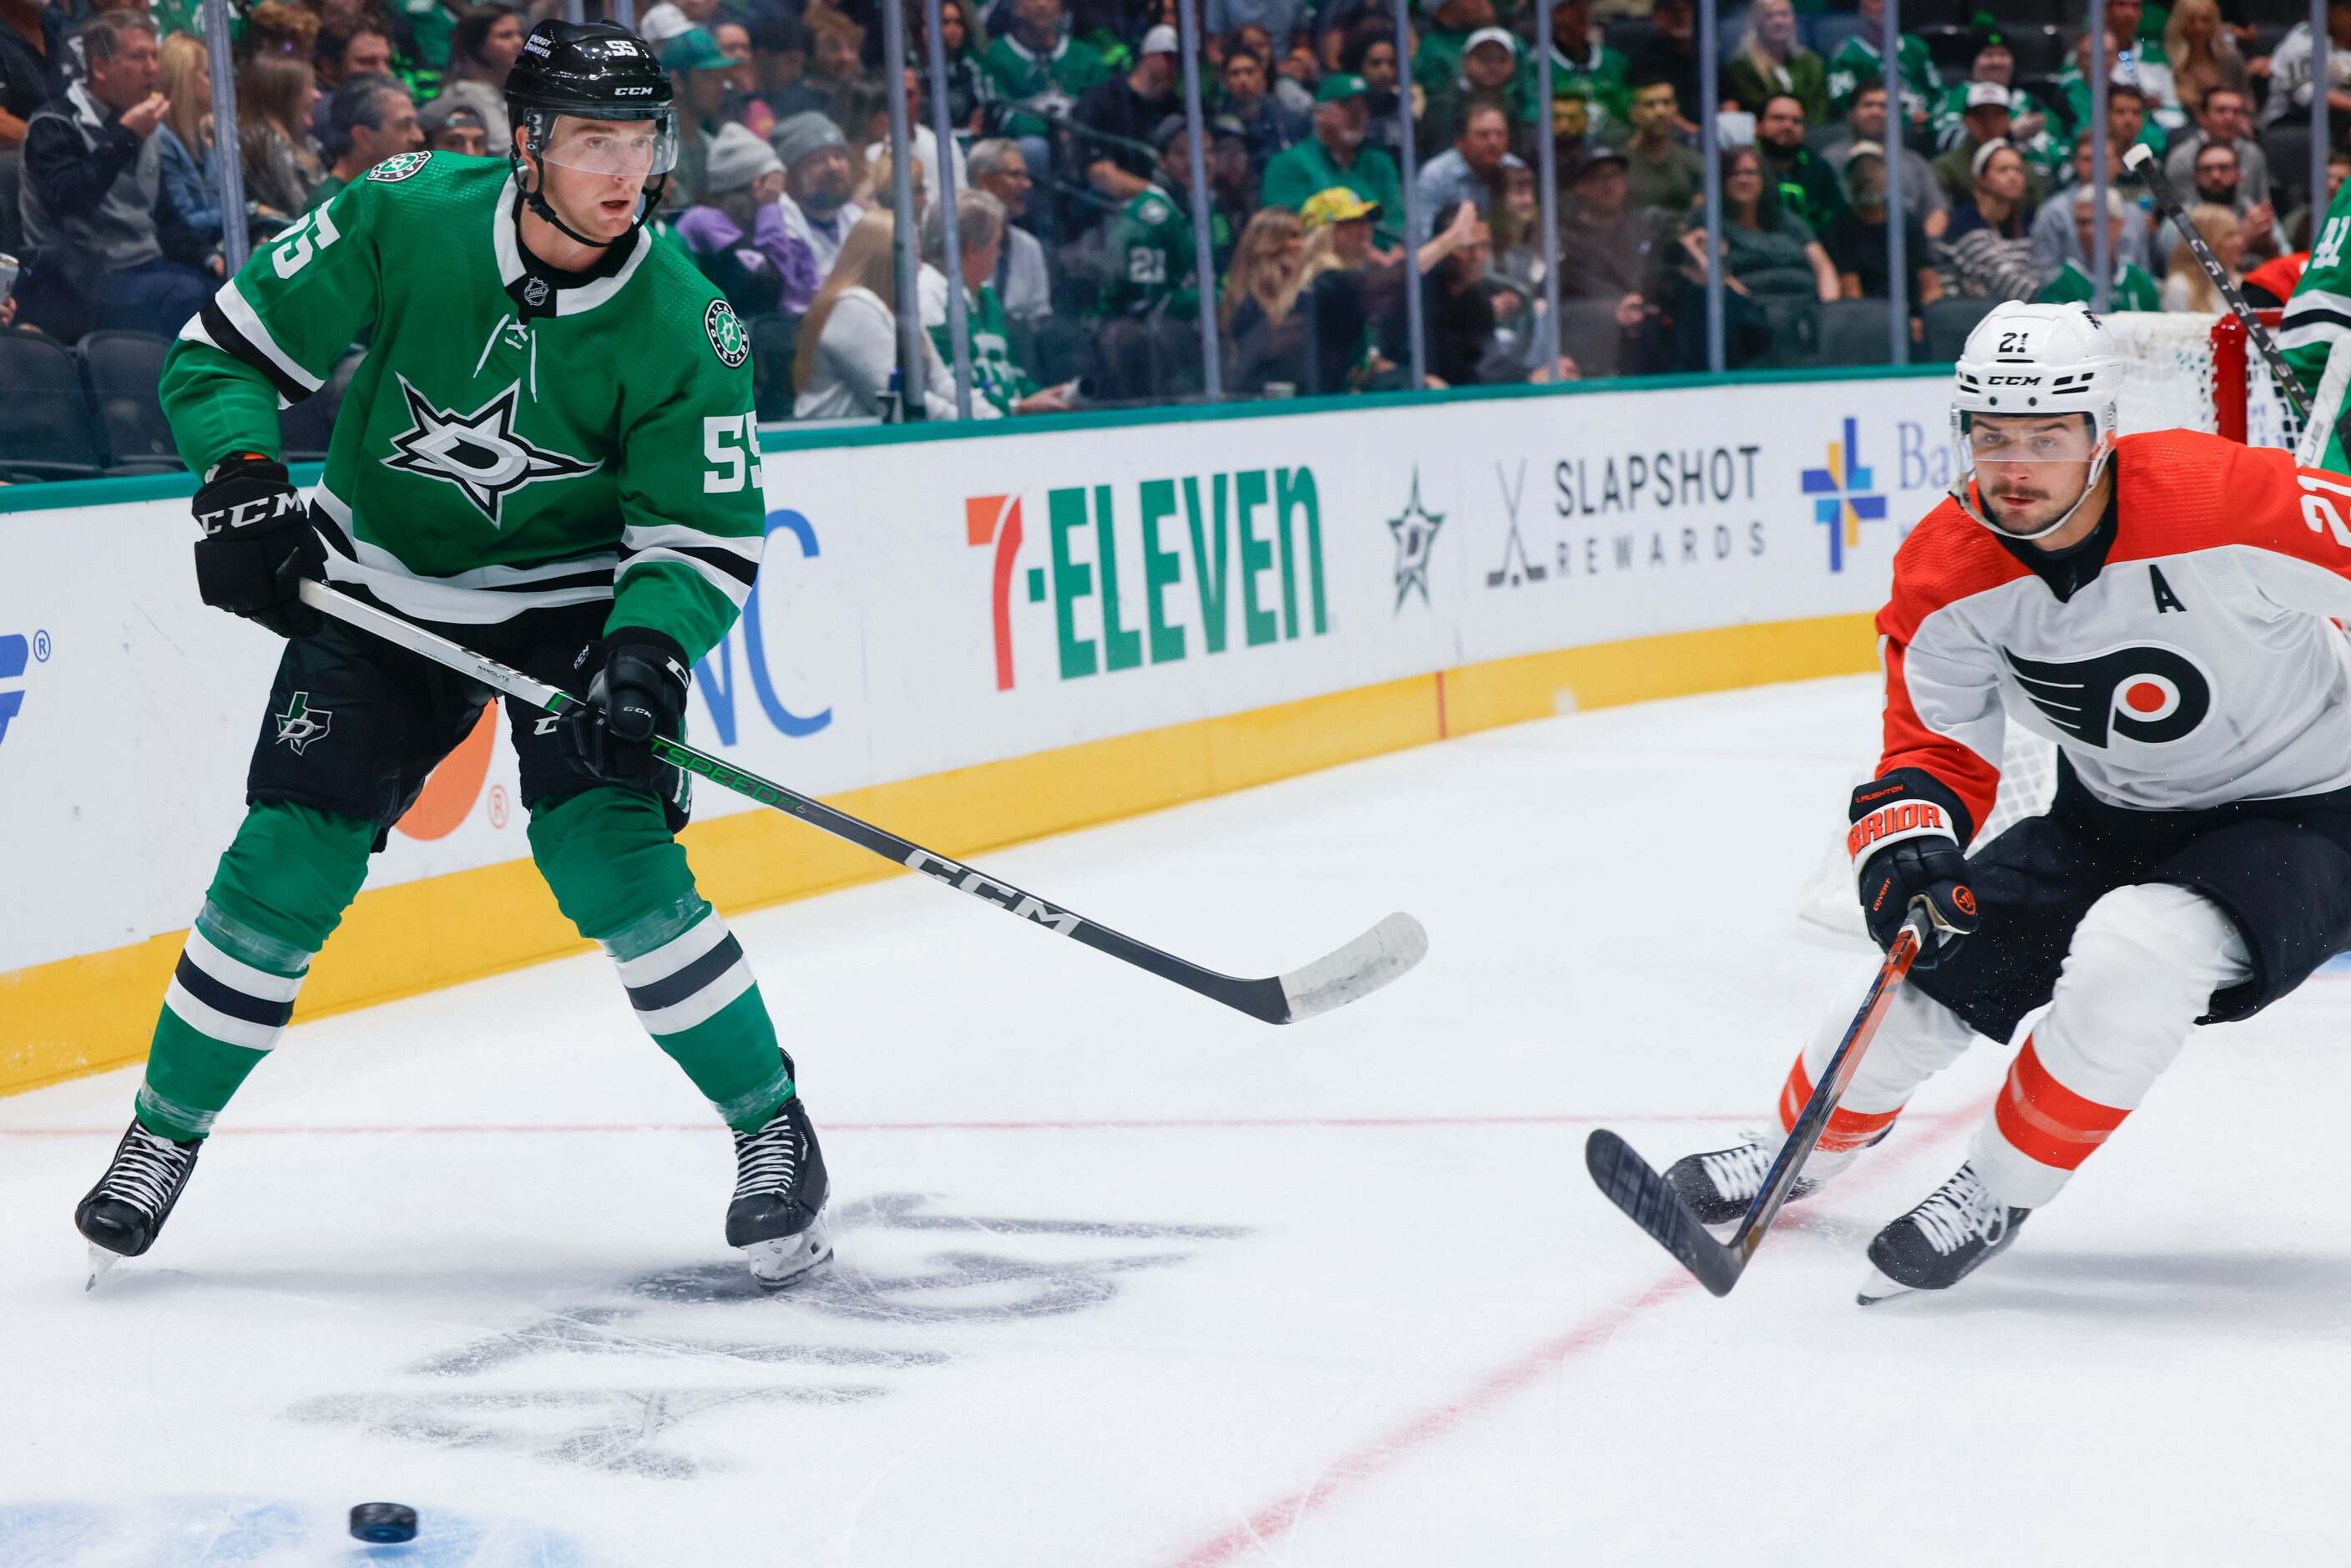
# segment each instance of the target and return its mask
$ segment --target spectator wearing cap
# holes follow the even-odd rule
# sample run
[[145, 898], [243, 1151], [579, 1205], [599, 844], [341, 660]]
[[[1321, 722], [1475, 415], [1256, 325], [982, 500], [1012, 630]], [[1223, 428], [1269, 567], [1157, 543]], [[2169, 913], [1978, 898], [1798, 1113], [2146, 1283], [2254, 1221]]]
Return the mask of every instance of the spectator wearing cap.
[[[810, 252], [818, 277], [829, 277], [852, 229], [864, 214], [851, 199], [855, 186], [845, 140], [839, 127], [824, 115], [808, 111], [782, 121], [772, 134], [769, 141], [785, 171], [785, 191], [778, 203], [788, 234]], [[803, 313], [810, 308], [810, 297], [796, 292], [789, 279], [777, 308], [789, 313]]]
[[645, 10], [639, 19], [636, 29], [640, 37], [658, 50], [671, 40], [695, 27], [709, 26], [718, 11], [718, 0], [664, 0]]
[[1678, 109], [1673, 83], [1653, 73], [1635, 74], [1628, 110], [1633, 133], [1623, 149], [1628, 162], [1629, 204], [1635, 209], [1654, 209], [1681, 219], [1703, 193], [1703, 162], [1677, 134]]
[[1723, 69], [1724, 96], [1753, 113], [1775, 94], [1791, 94], [1802, 105], [1807, 123], [1824, 123], [1828, 114], [1825, 62], [1798, 42], [1796, 16], [1792, 0], [1757, 0], [1750, 9], [1744, 38]]
[[[1962, 140], [1935, 159], [1931, 167], [1949, 204], [1953, 209], [1973, 199], [1975, 185], [1974, 172], [1977, 155], [1984, 146], [1996, 142], [2014, 148], [2009, 135], [2012, 119], [2011, 89], [1990, 82], [1975, 82], [1969, 85]], [[2043, 193], [2039, 180], [2029, 168], [2024, 201], [2027, 212], [2038, 208]]]
[[[1104, 241], [1102, 310], [1112, 317], [1164, 313], [1188, 319], [1199, 309], [1196, 242], [1190, 207], [1188, 130], [1183, 115], [1168, 115], [1155, 130], [1152, 141], [1157, 149], [1156, 181], [1123, 204], [1109, 225]], [[1209, 217], [1212, 267], [1218, 267], [1228, 258], [1247, 216], [1223, 202], [1211, 199]]]
[[[1419, 129], [1421, 144], [1433, 147], [1447, 144], [1456, 137], [1470, 106], [1482, 102], [1499, 104], [1513, 126], [1531, 118], [1531, 99], [1525, 89], [1530, 74], [1522, 69], [1516, 39], [1501, 27], [1486, 27], [1472, 35], [1466, 44], [1457, 77], [1443, 87], [1427, 90]], [[1554, 83], [1555, 97], [1583, 99], [1586, 91], [1580, 83]]]
[[705, 277], [722, 291], [740, 316], [749, 317], [774, 309], [788, 293], [796, 299], [811, 298], [821, 281], [810, 247], [788, 229], [778, 201], [786, 186], [783, 164], [769, 144], [740, 124], [727, 124], [714, 138], [706, 160], [702, 195], [676, 220], [675, 233]]
[[[2097, 206], [2095, 188], [2085, 184], [2071, 192], [2067, 200], [2050, 204], [2066, 214], [2075, 231], [2075, 256], [2069, 256], [2034, 298], [2041, 303], [2093, 303], [2095, 294], [2089, 263], [2079, 258], [2095, 253]], [[2106, 192], [2108, 242], [2115, 261], [2109, 308], [2123, 311], [2158, 311], [2163, 308], [2160, 291], [2153, 277], [2136, 263], [2125, 258], [2123, 239], [2131, 209], [2117, 191]]]
[[0, 151], [20, 147], [25, 138], [26, 122], [40, 107], [63, 94], [67, 88], [64, 9], [37, 0], [0, 0]]
[[1959, 144], [1966, 133], [1965, 114], [1969, 105], [1970, 89], [1977, 83], [1991, 83], [2011, 91], [2011, 102], [2014, 101], [2014, 56], [2003, 35], [1992, 27], [1978, 30], [1968, 78], [1947, 88], [1930, 110], [1928, 128], [1937, 149], [1946, 151]]
[[1073, 116], [1081, 131], [1074, 156], [1090, 187], [1115, 209], [1143, 195], [1152, 186], [1155, 163], [1154, 133], [1162, 121], [1180, 107], [1176, 90], [1179, 71], [1179, 44], [1176, 28], [1162, 25], [1151, 27], [1141, 39], [1134, 67], [1123, 77], [1102, 81], [1080, 99]]
[[1301, 210], [1311, 194], [1343, 186], [1381, 210], [1380, 238], [1384, 245], [1401, 241], [1402, 185], [1395, 162], [1381, 152], [1363, 146], [1368, 120], [1365, 84], [1361, 77], [1336, 72], [1325, 78], [1317, 95], [1312, 140], [1300, 143], [1275, 158], [1265, 171], [1259, 195], [1263, 204]]
[[1300, 216], [1305, 242], [1290, 287], [1291, 309], [1301, 317], [1307, 342], [1299, 389], [1304, 395], [1334, 395], [1353, 391], [1368, 377], [1395, 368], [1374, 350], [1364, 278], [1374, 253], [1379, 208], [1346, 187], [1333, 187], [1309, 197]]
[[[990, 284], [1010, 319], [1030, 324], [1052, 314], [1050, 270], [1041, 241], [1008, 216]], [[1009, 138], [992, 138], [975, 144], [967, 156], [972, 186], [995, 197], [1009, 215], [1025, 212], [1033, 183], [1019, 146]]]
[[1035, 172], [1046, 169], [1044, 139], [1049, 133], [1048, 115], [1064, 117], [1078, 99], [1110, 78], [1112, 71], [1100, 52], [1090, 43], [1065, 36], [1063, 0], [1003, 0], [1012, 17], [1012, 27], [983, 51], [980, 65], [991, 101], [1001, 106], [1003, 133], [1037, 145], [1022, 147]]
[[[1820, 148], [1818, 156], [1843, 182], [1848, 161], [1864, 143], [1879, 147], [1882, 157], [1886, 136], [1886, 103], [1883, 82], [1864, 85], [1848, 96], [1845, 120], [1835, 138]], [[1930, 235], [1940, 235], [1949, 206], [1932, 166], [1923, 156], [1905, 146], [1900, 148], [1902, 162], [1902, 197], [1908, 218], [1924, 225]]]
[[1465, 200], [1470, 202], [1482, 218], [1489, 213], [1507, 168], [1524, 168], [1523, 162], [1510, 152], [1510, 125], [1505, 110], [1498, 103], [1473, 104], [1464, 117], [1451, 148], [1431, 159], [1419, 170], [1416, 183], [1421, 228], [1415, 242], [1426, 241], [1433, 231], [1433, 214]]
[[336, 89], [328, 107], [328, 140], [321, 151], [329, 163], [326, 176], [311, 193], [309, 207], [321, 206], [351, 182], [388, 157], [420, 149], [423, 141], [415, 107], [405, 88], [388, 74], [348, 78]]
[[678, 128], [678, 160], [664, 205], [674, 212], [701, 198], [706, 159], [724, 121], [722, 118], [731, 92], [739, 90], [745, 80], [746, 68], [725, 54], [714, 35], [706, 28], [692, 27], [673, 37], [661, 48], [661, 65], [672, 80]]
[[1803, 103], [1792, 94], [1778, 93], [1764, 100], [1757, 118], [1755, 142], [1765, 160], [1767, 175], [1778, 185], [1781, 205], [1819, 234], [1843, 201], [1834, 171], [1805, 145], [1806, 118]]
[[1971, 167], [1972, 189], [1969, 200], [1954, 207], [1943, 243], [1948, 291], [1991, 300], [2031, 299], [2043, 284], [2033, 267], [2029, 230], [2022, 215], [2027, 173], [2022, 156], [2004, 141], [1992, 141], [1977, 149]]
[[[1029, 371], [1016, 359], [1008, 328], [1008, 313], [991, 283], [1007, 228], [1006, 208], [987, 192], [976, 190], [959, 196], [956, 216], [975, 418], [1070, 412], [1067, 388], [1040, 389]], [[945, 204], [934, 204], [921, 225], [918, 292], [924, 326], [941, 361], [952, 367], [954, 356], [945, 264]]]
[[[1619, 52], [1606, 47], [1599, 31], [1591, 25], [1591, 0], [1553, 0], [1552, 43], [1552, 84], [1554, 94], [1570, 85], [1583, 88], [1588, 101], [1592, 135], [1612, 142], [1620, 141], [1627, 131], [1630, 103], [1629, 61]], [[1531, 61], [1525, 75], [1533, 77]]]
[[[1341, 50], [1339, 70], [1363, 78], [1367, 87], [1367, 145], [1400, 161], [1402, 125], [1399, 62], [1392, 20], [1374, 15], [1364, 18], [1346, 30]], [[1311, 103], [1298, 114], [1311, 136]]]
[[[1878, 142], [1865, 141], [1849, 145], [1843, 167], [1845, 199], [1820, 237], [1835, 270], [1844, 298], [1887, 298], [1890, 295], [1886, 151]], [[1904, 218], [1905, 258], [1910, 273], [1907, 288], [1910, 308], [1914, 313], [1942, 297], [1942, 282], [1930, 234], [1915, 214]], [[1913, 335], [1922, 335], [1914, 319]]]
[[487, 155], [490, 150], [486, 128], [478, 111], [455, 100], [436, 98], [417, 111], [419, 128], [426, 151], [479, 157]]
[[[154, 137], [170, 106], [154, 89], [159, 58], [154, 27], [142, 13], [110, 10], [82, 24], [71, 36], [85, 72], [61, 97], [36, 110], [27, 123], [23, 154], [21, 214], [33, 265], [18, 286], [31, 295], [22, 307], [35, 324], [52, 328], [65, 316], [95, 315], [97, 325], [174, 335], [211, 293], [221, 265], [175, 209], [161, 183], [161, 149]], [[52, 303], [60, 310], [43, 319]], [[53, 282], [56, 293], [38, 293]]]
[[1254, 172], [1260, 177], [1272, 158], [1304, 140], [1310, 132], [1311, 117], [1296, 115], [1270, 95], [1266, 60], [1254, 51], [1228, 46], [1218, 71], [1220, 117], [1229, 118], [1239, 131]]
[[1420, 8], [1427, 15], [1428, 24], [1413, 50], [1412, 81], [1430, 95], [1446, 89], [1460, 77], [1462, 60], [1472, 38], [1482, 30], [1496, 26], [1498, 18], [1493, 0], [1437, 0], [1433, 5], [1423, 0]]
[[1652, 291], [1652, 251], [1657, 223], [1651, 212], [1630, 204], [1629, 161], [1622, 152], [1597, 146], [1566, 172], [1570, 194], [1560, 214], [1560, 283], [1562, 298], [1617, 300], [1620, 324], [1638, 316], [1645, 297]]

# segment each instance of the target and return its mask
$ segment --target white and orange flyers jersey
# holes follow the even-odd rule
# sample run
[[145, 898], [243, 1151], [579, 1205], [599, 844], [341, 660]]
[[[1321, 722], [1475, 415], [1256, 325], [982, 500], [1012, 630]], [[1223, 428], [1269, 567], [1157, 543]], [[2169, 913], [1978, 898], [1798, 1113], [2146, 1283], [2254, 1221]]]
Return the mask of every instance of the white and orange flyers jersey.
[[1991, 811], [2007, 722], [2054, 741], [2092, 795], [2116, 807], [2153, 810], [2203, 809], [2239, 800], [2302, 796], [2351, 787], [2351, 645], [2335, 622], [2351, 618], [2351, 477], [2296, 467], [2290, 454], [2189, 431], [2124, 436], [2116, 450], [2116, 530], [2098, 575], [2065, 599], [1949, 499], [1919, 522], [1896, 555], [1892, 599], [1876, 618], [1886, 683], [1883, 773], [1919, 768], [1950, 789], [1979, 827]]

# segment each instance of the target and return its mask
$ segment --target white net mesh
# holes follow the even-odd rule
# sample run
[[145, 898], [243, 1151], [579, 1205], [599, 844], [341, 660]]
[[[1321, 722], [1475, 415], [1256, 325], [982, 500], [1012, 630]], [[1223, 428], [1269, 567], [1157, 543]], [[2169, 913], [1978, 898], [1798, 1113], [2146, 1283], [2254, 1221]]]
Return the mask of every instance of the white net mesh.
[[[2118, 409], [2121, 432], [2127, 434], [2177, 427], [2220, 433], [2215, 393], [2216, 353], [2213, 329], [2222, 319], [2219, 314], [2124, 312], [2102, 318], [2127, 365]], [[2244, 441], [2252, 446], [2292, 447], [2299, 434], [2299, 423], [2277, 390], [2259, 353], [2247, 351], [2229, 371], [2246, 375]]]

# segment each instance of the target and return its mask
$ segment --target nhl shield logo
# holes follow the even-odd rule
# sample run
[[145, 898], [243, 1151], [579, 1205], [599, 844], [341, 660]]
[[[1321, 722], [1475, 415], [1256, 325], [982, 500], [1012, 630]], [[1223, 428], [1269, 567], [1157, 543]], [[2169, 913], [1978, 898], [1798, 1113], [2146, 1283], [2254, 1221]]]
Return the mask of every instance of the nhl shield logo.
[[544, 278], [532, 274], [524, 283], [523, 297], [526, 303], [535, 308], [545, 306], [550, 294], [550, 287]]
[[747, 360], [750, 351], [747, 334], [729, 304], [724, 298], [712, 302], [705, 312], [705, 324], [713, 349], [719, 361], [729, 369], [738, 368]]
[[276, 727], [276, 741], [288, 746], [298, 757], [302, 755], [309, 745], [325, 737], [331, 727], [331, 711], [310, 708], [308, 692], [297, 692], [292, 695], [287, 713], [272, 716]]
[[369, 181], [380, 183], [395, 183], [408, 179], [423, 168], [429, 160], [431, 152], [419, 151], [397, 154], [381, 162], [369, 171], [366, 176]]

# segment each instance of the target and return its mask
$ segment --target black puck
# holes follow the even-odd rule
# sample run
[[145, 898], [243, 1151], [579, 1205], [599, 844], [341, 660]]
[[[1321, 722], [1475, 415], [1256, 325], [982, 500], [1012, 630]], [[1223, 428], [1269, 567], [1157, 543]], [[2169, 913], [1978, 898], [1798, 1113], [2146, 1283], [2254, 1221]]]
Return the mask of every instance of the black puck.
[[360, 1541], [376, 1543], [405, 1542], [414, 1539], [418, 1530], [418, 1519], [415, 1510], [406, 1505], [391, 1502], [371, 1502], [356, 1505], [350, 1510], [350, 1533]]

